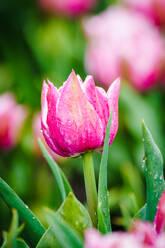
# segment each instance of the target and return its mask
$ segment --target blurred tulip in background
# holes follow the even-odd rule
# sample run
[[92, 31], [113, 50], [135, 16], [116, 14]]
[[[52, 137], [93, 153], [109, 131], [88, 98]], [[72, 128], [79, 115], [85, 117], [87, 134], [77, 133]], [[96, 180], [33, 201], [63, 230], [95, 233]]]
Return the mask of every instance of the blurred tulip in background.
[[53, 12], [57, 13], [61, 13], [68, 16], [76, 16], [81, 14], [93, 8], [96, 2], [96, 0], [39, 0], [40, 2], [41, 7], [46, 10], [53, 13]]
[[119, 7], [111, 7], [99, 15], [85, 20], [84, 25], [85, 32], [88, 42], [86, 52], [86, 57], [85, 64], [88, 72], [95, 76], [99, 83], [109, 86], [112, 81], [119, 75], [128, 80], [134, 87], [140, 91], [144, 91], [147, 90], [157, 83], [162, 78], [162, 69], [164, 57], [163, 58], [164, 41], [159, 31], [151, 22], [142, 15], [134, 11], [118, 6]]
[[22, 126], [27, 115], [27, 111], [25, 107], [22, 105], [17, 104], [15, 100], [13, 95], [10, 93], [5, 93], [1, 95], [0, 96], [0, 148], [4, 149], [8, 149], [11, 148], [16, 145], [17, 142], [19, 137]]
[[142, 13], [146, 16], [150, 18], [152, 20], [158, 25], [165, 25], [165, 1], [163, 0], [122, 0], [126, 5]]
[[110, 144], [112, 143], [116, 135], [118, 127], [118, 101], [120, 85], [120, 80], [118, 79], [112, 84], [107, 93], [102, 88], [96, 87], [93, 78], [89, 75], [84, 81], [72, 71], [67, 80], [58, 91], [54, 85], [48, 81], [48, 85], [44, 81], [42, 92], [42, 102], [41, 125], [45, 139], [53, 151], [60, 155], [65, 157], [76, 156], [88, 150], [102, 150], [105, 134], [106, 127], [109, 117], [111, 109], [113, 106], [113, 111], [111, 127]]

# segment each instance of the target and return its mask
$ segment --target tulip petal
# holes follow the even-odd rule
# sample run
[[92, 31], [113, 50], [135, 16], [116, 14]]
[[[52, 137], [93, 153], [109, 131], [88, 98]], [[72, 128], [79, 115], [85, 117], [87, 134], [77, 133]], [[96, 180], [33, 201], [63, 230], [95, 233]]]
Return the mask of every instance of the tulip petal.
[[41, 119], [41, 125], [44, 137], [48, 144], [54, 152], [64, 157], [70, 156], [65, 153], [57, 143], [58, 140], [57, 140], [55, 136], [59, 133], [57, 129], [56, 131], [55, 115], [56, 117], [56, 105], [59, 94], [58, 95], [58, 91], [49, 81], [49, 85], [48, 86], [44, 80], [42, 90], [42, 100]]
[[154, 232], [152, 224], [150, 222], [146, 222], [138, 220], [134, 221], [134, 222], [132, 226], [132, 230], [131, 230], [133, 234], [137, 239], [138, 240], [144, 245], [146, 246], [144, 247], [152, 246], [152, 248], [154, 244], [156, 239], [156, 233]]
[[109, 113], [113, 107], [112, 123], [111, 121], [111, 124], [110, 137], [109, 146], [112, 143], [116, 135], [118, 128], [118, 103], [120, 87], [120, 79], [118, 78], [113, 82], [109, 88], [107, 93], [108, 97], [109, 107]]
[[100, 119], [93, 107], [88, 100], [83, 91], [80, 82], [73, 70], [68, 79], [64, 85], [57, 103], [56, 116], [58, 127], [62, 136], [63, 136], [66, 144], [71, 153], [78, 153], [92, 149], [98, 148], [102, 145], [103, 141], [103, 127]]
[[91, 76], [87, 76], [85, 81], [83, 85], [83, 88], [86, 95], [89, 101], [92, 105], [99, 116], [102, 122], [104, 129], [104, 134], [105, 136], [105, 132], [109, 116], [109, 110], [108, 99], [106, 93], [103, 89], [99, 87], [95, 87], [95, 83], [93, 77]]
[[162, 233], [165, 225], [165, 190], [161, 197], [159, 201], [158, 208], [155, 218], [154, 223], [154, 227], [155, 231], [159, 234]]

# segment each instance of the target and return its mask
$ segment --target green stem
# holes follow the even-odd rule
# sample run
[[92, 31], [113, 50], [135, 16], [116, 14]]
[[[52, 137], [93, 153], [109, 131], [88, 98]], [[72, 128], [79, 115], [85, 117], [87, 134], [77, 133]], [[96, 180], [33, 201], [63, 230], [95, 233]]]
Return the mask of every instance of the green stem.
[[95, 176], [94, 167], [93, 161], [92, 152], [87, 152], [82, 155], [83, 161], [83, 169], [84, 173], [85, 185], [87, 200], [88, 207], [91, 218], [94, 226], [96, 227], [97, 225], [97, 193]]

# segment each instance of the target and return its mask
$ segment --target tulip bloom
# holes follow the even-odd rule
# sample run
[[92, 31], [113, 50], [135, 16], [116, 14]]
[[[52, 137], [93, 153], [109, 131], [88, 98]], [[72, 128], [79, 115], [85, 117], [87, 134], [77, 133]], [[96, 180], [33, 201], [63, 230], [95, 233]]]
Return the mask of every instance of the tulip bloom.
[[4, 93], [6, 94], [0, 95], [0, 148], [7, 149], [12, 148], [17, 143], [21, 128], [25, 119], [27, 115], [27, 110], [22, 105], [18, 105], [15, 100], [12, 94], [8, 93]]
[[142, 13], [147, 17], [154, 21], [157, 25], [164, 25], [165, 23], [165, 1], [163, 0], [128, 0], [122, 0], [126, 5]]
[[128, 248], [163, 248], [165, 247], [165, 233], [163, 233], [163, 230], [165, 226], [165, 190], [159, 201], [158, 208], [153, 226], [151, 223], [138, 220], [134, 222], [132, 227], [129, 233], [127, 232], [116, 232], [104, 236], [94, 229], [90, 229], [86, 231], [85, 236], [85, 248], [123, 248], [127, 247]]
[[113, 112], [109, 145], [112, 143], [116, 135], [118, 127], [118, 101], [120, 84], [120, 80], [118, 79], [112, 84], [107, 93], [101, 87], [96, 87], [92, 76], [88, 76], [83, 83], [81, 78], [72, 71], [69, 77], [62, 87], [58, 89], [50, 82], [48, 80], [48, 85], [44, 80], [42, 91], [42, 98], [41, 125], [43, 132], [43, 134], [48, 144], [54, 152], [64, 157], [77, 156], [89, 150], [94, 150], [101, 151], [104, 143], [105, 132], [111, 109], [113, 108]]
[[40, 4], [42, 8], [49, 11], [58, 13], [58, 12], [68, 16], [74, 16], [79, 15], [93, 8], [97, 0], [40, 0]]
[[88, 41], [86, 53], [85, 64], [88, 72], [95, 76], [96, 79], [101, 83], [107, 86], [119, 75], [128, 80], [134, 87], [140, 91], [144, 91], [149, 89], [159, 81], [162, 76], [162, 69], [164, 58], [164, 41], [156, 27], [149, 20], [139, 13], [120, 7], [112, 7], [99, 15], [85, 20], [84, 23], [84, 27], [86, 35]]

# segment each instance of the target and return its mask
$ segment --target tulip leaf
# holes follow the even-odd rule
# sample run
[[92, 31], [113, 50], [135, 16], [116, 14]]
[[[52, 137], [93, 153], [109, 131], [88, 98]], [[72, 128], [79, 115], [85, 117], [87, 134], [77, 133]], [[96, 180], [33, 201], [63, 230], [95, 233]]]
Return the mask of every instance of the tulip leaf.
[[111, 231], [110, 214], [108, 199], [107, 180], [107, 169], [108, 153], [109, 145], [110, 129], [112, 117], [112, 110], [109, 118], [106, 130], [105, 138], [104, 143], [103, 151], [101, 159], [100, 170], [99, 175], [98, 194], [98, 207], [97, 211], [98, 215], [98, 228], [100, 232], [105, 233], [106, 233]]
[[51, 226], [43, 236], [39, 242], [37, 246], [37, 248], [48, 247], [48, 248], [55, 247], [59, 247], [59, 245], [53, 231], [53, 229], [51, 225], [52, 223], [51, 219], [55, 216], [60, 220], [58, 221], [65, 221], [65, 223], [69, 225], [74, 230], [82, 237], [85, 229], [88, 228], [92, 227], [92, 222], [90, 218], [89, 214], [87, 210], [76, 198], [72, 192], [70, 192], [68, 196], [56, 213], [54, 211], [47, 208], [45, 208], [46, 213], [48, 217], [48, 224]]
[[21, 239], [17, 239], [17, 248], [29, 248], [29, 247], [25, 242], [25, 241]]
[[134, 218], [139, 218], [144, 221], [146, 220], [146, 214], [147, 204], [146, 204], [135, 214]]
[[73, 193], [70, 192], [68, 196], [56, 213], [58, 217], [62, 218], [68, 224], [81, 235], [83, 236], [83, 233], [86, 228], [88, 228], [92, 227], [92, 223], [91, 219], [87, 210], [76, 198]]
[[36, 247], [37, 248], [50, 248], [59, 247], [58, 243], [57, 242], [56, 238], [52, 229], [54, 229], [50, 226], [44, 234], [41, 239], [38, 243]]
[[57, 164], [53, 159], [46, 149], [44, 145], [41, 141], [40, 138], [38, 141], [43, 154], [49, 166], [52, 171], [58, 186], [61, 196], [61, 197], [63, 201], [69, 193], [70, 192], [72, 192], [72, 189], [68, 181], [63, 172], [58, 166]]
[[38, 242], [44, 233], [45, 231], [45, 229], [36, 217], [31, 211], [28, 207], [28, 206], [24, 204], [24, 203], [19, 197], [9, 186], [1, 177], [0, 180], [0, 196], [6, 203], [9, 207], [10, 208], [15, 208], [17, 211], [19, 215], [20, 220], [25, 222], [25, 226], [24, 230], [25, 234], [25, 238], [28, 240], [31, 245], [31, 247], [35, 247]]
[[51, 226], [52, 233], [56, 239], [59, 245], [59, 247], [66, 248], [71, 248], [69, 247], [76, 248], [83, 248], [83, 242], [82, 240], [76, 231], [69, 226], [66, 222], [57, 216], [53, 211], [49, 211], [47, 215], [48, 221]]
[[155, 143], [149, 130], [143, 121], [142, 123], [143, 137], [145, 153], [144, 161], [146, 163], [144, 164], [145, 168], [144, 172], [146, 180], [147, 200], [146, 215], [146, 219], [150, 221], [153, 221], [156, 213], [156, 208], [158, 204], [160, 198], [165, 188], [165, 185], [163, 171], [163, 160], [162, 155], [159, 149]]
[[24, 241], [24, 240], [17, 238], [18, 236], [22, 231], [24, 227], [24, 223], [19, 227], [18, 228], [19, 222], [18, 214], [16, 209], [12, 209], [12, 219], [9, 231], [7, 232], [3, 232], [3, 243], [1, 247], [2, 248], [11, 248], [9, 247], [15, 248], [19, 247], [20, 248], [28, 248], [28, 246]]

